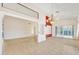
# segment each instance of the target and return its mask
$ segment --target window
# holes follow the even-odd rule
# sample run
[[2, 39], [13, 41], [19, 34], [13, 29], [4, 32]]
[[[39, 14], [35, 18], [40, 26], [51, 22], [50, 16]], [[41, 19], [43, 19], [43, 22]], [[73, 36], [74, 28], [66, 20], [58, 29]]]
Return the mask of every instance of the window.
[[55, 28], [56, 32], [55, 30], [56, 36], [62, 36], [60, 37], [65, 36], [73, 36], [74, 34], [74, 27], [72, 26], [56, 26]]

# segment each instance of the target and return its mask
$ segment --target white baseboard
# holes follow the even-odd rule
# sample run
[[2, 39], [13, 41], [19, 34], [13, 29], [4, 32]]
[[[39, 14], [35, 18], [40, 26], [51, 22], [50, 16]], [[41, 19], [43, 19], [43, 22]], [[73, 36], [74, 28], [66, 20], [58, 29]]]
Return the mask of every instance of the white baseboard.
[[0, 55], [2, 55], [3, 49], [3, 41], [4, 40], [0, 39]]
[[22, 36], [10, 37], [6, 37], [3, 39], [8, 40], [20, 38], [31, 37], [35, 35], [30, 35], [28, 36]]

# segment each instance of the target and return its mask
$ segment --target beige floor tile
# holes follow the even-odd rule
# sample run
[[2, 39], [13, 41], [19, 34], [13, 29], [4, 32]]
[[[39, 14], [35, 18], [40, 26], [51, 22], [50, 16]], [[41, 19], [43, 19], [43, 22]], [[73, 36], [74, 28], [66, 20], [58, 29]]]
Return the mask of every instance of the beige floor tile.
[[35, 40], [34, 37], [30, 37], [26, 38], [16, 39], [8, 40], [4, 40], [4, 49], [3, 54], [14, 54], [12, 55], [16, 54], [14, 55], [18, 54], [25, 55], [30, 55], [28, 54], [33, 55], [39, 55], [37, 54], [42, 55], [46, 55], [44, 54], [48, 55], [50, 55], [57, 54], [55, 55], [59, 54], [57, 55], [61, 54], [59, 55], [67, 54], [79, 54], [79, 41], [77, 40], [70, 39], [56, 38], [47, 38], [47, 40], [43, 42], [39, 43], [36, 42], [36, 38]]

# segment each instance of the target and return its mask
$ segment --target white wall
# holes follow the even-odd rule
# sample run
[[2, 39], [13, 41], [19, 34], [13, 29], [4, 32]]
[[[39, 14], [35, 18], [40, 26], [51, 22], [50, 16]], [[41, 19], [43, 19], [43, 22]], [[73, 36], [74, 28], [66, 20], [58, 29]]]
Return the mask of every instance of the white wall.
[[35, 29], [32, 27], [34, 27], [34, 23], [30, 21], [17, 18], [9, 16], [5, 16], [4, 21], [4, 39], [8, 39], [19, 38], [25, 37], [34, 36], [34, 32], [31, 30]]
[[79, 39], [79, 15], [77, 18], [77, 39]]
[[78, 22], [77, 31], [77, 39], [79, 39], [79, 24]]
[[0, 11], [0, 54], [2, 54], [3, 47], [3, 43], [2, 32], [3, 32], [2, 29], [2, 23], [4, 16]]

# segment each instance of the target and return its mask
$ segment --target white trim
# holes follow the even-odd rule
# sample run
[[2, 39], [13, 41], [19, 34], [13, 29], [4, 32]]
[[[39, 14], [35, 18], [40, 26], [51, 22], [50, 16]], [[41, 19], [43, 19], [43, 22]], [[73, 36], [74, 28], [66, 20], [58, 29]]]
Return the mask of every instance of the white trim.
[[57, 37], [68, 38], [74, 38], [72, 36], [68, 36], [62, 35], [57, 35]]

